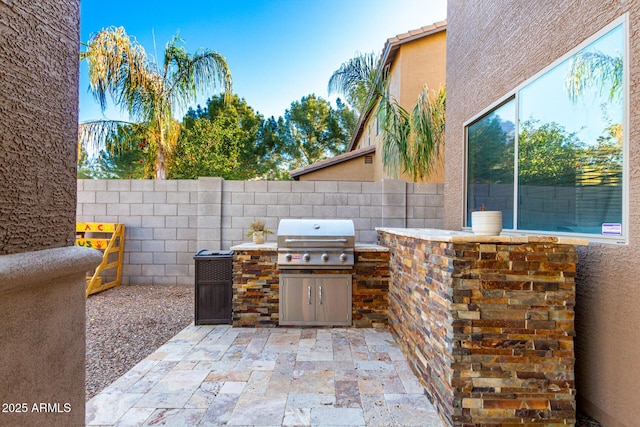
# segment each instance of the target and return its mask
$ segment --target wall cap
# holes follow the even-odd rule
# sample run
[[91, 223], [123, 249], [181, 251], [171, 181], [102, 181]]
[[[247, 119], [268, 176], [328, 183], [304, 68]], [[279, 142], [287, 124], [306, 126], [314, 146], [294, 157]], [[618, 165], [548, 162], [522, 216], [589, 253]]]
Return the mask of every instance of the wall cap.
[[585, 239], [555, 236], [539, 236], [535, 235], [525, 236], [511, 236], [507, 235], [489, 236], [477, 236], [472, 233], [463, 231], [433, 229], [421, 228], [395, 228], [377, 227], [375, 231], [391, 234], [430, 241], [434, 241], [456, 243], [490, 243], [513, 244], [542, 243], [560, 244], [588, 246], [589, 241]]
[[[0, 294], [18, 290], [23, 290], [27, 287], [41, 285], [54, 282], [66, 277], [72, 277], [85, 274], [97, 266], [102, 259], [102, 253], [97, 250], [72, 246], [0, 256]], [[71, 284], [76, 283], [71, 279], [67, 283]]]

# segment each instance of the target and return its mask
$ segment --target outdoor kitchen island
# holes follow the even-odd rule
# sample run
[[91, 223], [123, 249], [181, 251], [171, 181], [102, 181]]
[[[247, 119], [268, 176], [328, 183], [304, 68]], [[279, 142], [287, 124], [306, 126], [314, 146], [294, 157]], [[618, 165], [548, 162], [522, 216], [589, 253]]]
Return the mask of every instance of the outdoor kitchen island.
[[576, 416], [574, 365], [574, 309], [575, 303], [576, 245], [587, 245], [587, 240], [549, 236], [476, 236], [471, 233], [443, 230], [391, 228], [378, 228], [378, 243], [391, 249], [390, 267], [392, 280], [389, 289], [389, 326], [443, 421], [452, 426], [493, 425], [574, 425]]
[[[275, 242], [262, 244], [247, 243], [231, 247], [234, 253], [233, 260], [233, 278], [232, 319], [234, 327], [279, 327], [280, 279], [281, 271], [278, 265], [278, 246]], [[351, 275], [352, 312], [351, 325], [355, 327], [381, 327], [387, 325], [388, 300], [387, 296], [390, 278], [389, 273], [389, 248], [372, 244], [355, 244], [354, 252], [354, 265], [348, 269], [330, 269], [324, 268], [297, 270], [288, 269], [286, 273], [318, 275], [331, 275], [347, 273]]]

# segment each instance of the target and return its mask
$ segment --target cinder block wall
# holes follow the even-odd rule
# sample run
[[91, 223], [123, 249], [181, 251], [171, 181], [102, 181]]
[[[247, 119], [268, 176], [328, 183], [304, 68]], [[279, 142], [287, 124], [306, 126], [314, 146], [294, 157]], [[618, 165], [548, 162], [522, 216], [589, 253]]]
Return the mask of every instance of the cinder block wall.
[[353, 219], [355, 225], [357, 242], [372, 243], [376, 241], [375, 227], [443, 228], [444, 184], [424, 184], [408, 183], [402, 180], [386, 180], [378, 182], [304, 181], [227, 181], [220, 178], [201, 178], [197, 180], [78, 180], [77, 221], [124, 223], [126, 228], [123, 279], [123, 284], [193, 284], [195, 272], [193, 257], [199, 249], [224, 250], [250, 240], [246, 236], [250, 223], [257, 219], [264, 219], [268, 228], [275, 233], [266, 240], [274, 242], [279, 220], [285, 218]]

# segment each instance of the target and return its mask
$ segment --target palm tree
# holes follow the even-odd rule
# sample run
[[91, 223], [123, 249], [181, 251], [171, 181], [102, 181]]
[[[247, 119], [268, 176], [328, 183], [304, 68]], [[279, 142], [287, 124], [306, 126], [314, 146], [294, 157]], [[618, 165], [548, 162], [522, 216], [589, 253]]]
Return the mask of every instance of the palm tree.
[[375, 85], [377, 56], [374, 52], [367, 54], [356, 53], [355, 57], [344, 63], [332, 75], [328, 84], [328, 94], [338, 93], [343, 94], [353, 109], [362, 115], [369, 94]]
[[391, 99], [388, 88], [389, 82], [389, 69], [377, 67], [376, 54], [360, 54], [345, 63], [331, 76], [328, 87], [329, 93], [338, 92], [345, 94], [348, 102], [363, 115], [373, 113], [377, 116], [382, 132], [382, 161], [386, 171], [392, 175], [397, 176], [401, 173], [407, 173], [415, 180], [427, 178], [442, 159], [441, 150], [444, 143], [446, 89], [442, 87], [438, 92], [430, 91], [425, 85], [411, 113], [399, 105], [396, 99]]
[[598, 51], [581, 51], [572, 58], [568, 68], [565, 80], [565, 88], [572, 102], [576, 102], [578, 98], [584, 94], [589, 87], [595, 88], [601, 91], [608, 89], [609, 102], [622, 97], [623, 81], [623, 55], [611, 56]]
[[[90, 83], [90, 90], [104, 111], [107, 95], [135, 121], [146, 129], [146, 139], [155, 154], [154, 174], [156, 179], [166, 179], [166, 161], [177, 141], [180, 126], [173, 118], [174, 109], [187, 107], [188, 103], [195, 101], [197, 95], [223, 86], [226, 94], [230, 94], [232, 86], [231, 74], [225, 58], [218, 53], [208, 50], [200, 50], [189, 56], [177, 34], [166, 46], [162, 66], [150, 60], [142, 46], [128, 35], [122, 27], [111, 27], [96, 33], [85, 45], [85, 51], [80, 53], [80, 59], [87, 59]], [[97, 148], [104, 148], [108, 137], [117, 134], [119, 128], [132, 124], [120, 121], [99, 120], [80, 123], [80, 143], [95, 152]]]
[[413, 109], [409, 112], [399, 105], [396, 99], [392, 99], [380, 92], [376, 97], [379, 103], [376, 113], [382, 132], [382, 162], [387, 172], [394, 176], [404, 173], [408, 174], [413, 180], [421, 180], [427, 178], [442, 160], [442, 150], [444, 142], [446, 95], [446, 90], [443, 86], [438, 92], [431, 90], [425, 85], [419, 96]]
[[[565, 89], [571, 101], [575, 104], [579, 99], [587, 94], [589, 89], [607, 94], [609, 103], [622, 103], [624, 80], [624, 59], [621, 54], [609, 55], [599, 51], [581, 51], [572, 58], [565, 76]], [[622, 166], [623, 129], [622, 122], [609, 124], [597, 139], [595, 144], [584, 150], [583, 166], [579, 179], [581, 184], [592, 183], [598, 183], [604, 185], [620, 185], [622, 178]], [[603, 113], [607, 113], [607, 107], [603, 105]]]

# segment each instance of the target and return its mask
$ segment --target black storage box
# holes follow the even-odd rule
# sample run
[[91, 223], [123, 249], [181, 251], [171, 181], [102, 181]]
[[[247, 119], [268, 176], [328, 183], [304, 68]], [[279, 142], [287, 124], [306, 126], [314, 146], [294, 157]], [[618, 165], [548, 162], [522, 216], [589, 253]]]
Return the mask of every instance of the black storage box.
[[214, 324], [232, 324], [232, 318], [233, 251], [210, 251], [205, 249], [200, 251], [194, 256], [195, 264], [195, 325]]

